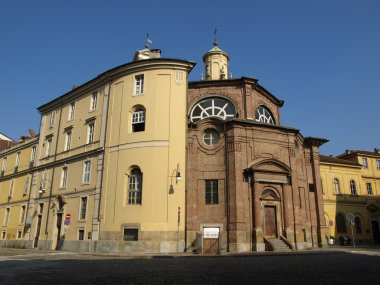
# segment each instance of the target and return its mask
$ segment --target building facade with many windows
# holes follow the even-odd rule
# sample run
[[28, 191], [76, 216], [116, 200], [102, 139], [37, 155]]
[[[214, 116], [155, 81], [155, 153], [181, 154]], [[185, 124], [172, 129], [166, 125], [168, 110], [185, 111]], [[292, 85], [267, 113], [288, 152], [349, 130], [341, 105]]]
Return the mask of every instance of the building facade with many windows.
[[[321, 156], [321, 174], [323, 186], [323, 196], [325, 208], [325, 214], [329, 227], [329, 235], [334, 238], [336, 243], [343, 243], [348, 240], [352, 241], [354, 239], [359, 243], [380, 243], [380, 161], [380, 155], [377, 149], [372, 152], [368, 151], [348, 150], [343, 154], [336, 157], [328, 156]], [[352, 226], [347, 217], [352, 214], [354, 218]]]

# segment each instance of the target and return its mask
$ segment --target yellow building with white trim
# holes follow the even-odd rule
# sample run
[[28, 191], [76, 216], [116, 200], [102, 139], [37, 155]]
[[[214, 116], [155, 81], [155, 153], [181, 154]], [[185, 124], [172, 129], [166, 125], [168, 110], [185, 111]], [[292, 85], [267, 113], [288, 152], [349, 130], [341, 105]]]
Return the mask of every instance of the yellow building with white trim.
[[[371, 243], [375, 242], [380, 243], [380, 186], [379, 182], [380, 174], [380, 156], [376, 151], [372, 152], [354, 151], [347, 151], [346, 153], [336, 157], [320, 155], [320, 168], [323, 186], [323, 195], [325, 210], [325, 215], [329, 225], [329, 232], [330, 236], [334, 237], [336, 243], [342, 243], [344, 239], [355, 239], [357, 243]], [[351, 224], [347, 217], [350, 212], [354, 215], [354, 224], [351, 229]], [[363, 157], [365, 162], [363, 163]]]

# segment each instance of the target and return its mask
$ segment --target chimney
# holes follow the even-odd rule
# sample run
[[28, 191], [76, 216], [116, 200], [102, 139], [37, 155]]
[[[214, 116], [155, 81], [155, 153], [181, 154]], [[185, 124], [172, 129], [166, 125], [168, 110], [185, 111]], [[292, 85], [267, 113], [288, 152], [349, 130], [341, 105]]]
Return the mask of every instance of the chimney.
[[345, 150], [346, 155], [347, 154], [350, 154], [351, 152], [351, 151], [347, 149], [348, 150]]
[[377, 154], [379, 154], [379, 149], [378, 148], [374, 148], [374, 152]]

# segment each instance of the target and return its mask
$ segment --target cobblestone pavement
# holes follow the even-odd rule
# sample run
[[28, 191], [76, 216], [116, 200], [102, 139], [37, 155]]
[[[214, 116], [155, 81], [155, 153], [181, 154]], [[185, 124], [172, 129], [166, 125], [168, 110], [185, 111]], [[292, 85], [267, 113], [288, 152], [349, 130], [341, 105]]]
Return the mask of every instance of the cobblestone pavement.
[[0, 249], [0, 284], [272, 284], [377, 284], [380, 270], [380, 248], [338, 248], [319, 249], [308, 251], [300, 251], [282, 254], [273, 253], [228, 254], [220, 256], [177, 255], [150, 255], [128, 256], [120, 254], [80, 254], [64, 252], [12, 249]]

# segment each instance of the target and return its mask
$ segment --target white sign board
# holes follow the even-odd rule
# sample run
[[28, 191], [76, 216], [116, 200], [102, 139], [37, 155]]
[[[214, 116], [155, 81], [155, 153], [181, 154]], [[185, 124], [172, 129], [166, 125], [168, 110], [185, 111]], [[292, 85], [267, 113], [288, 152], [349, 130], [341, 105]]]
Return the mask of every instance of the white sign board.
[[220, 228], [218, 227], [207, 227], [203, 228], [203, 237], [206, 238], [219, 238], [219, 234]]

